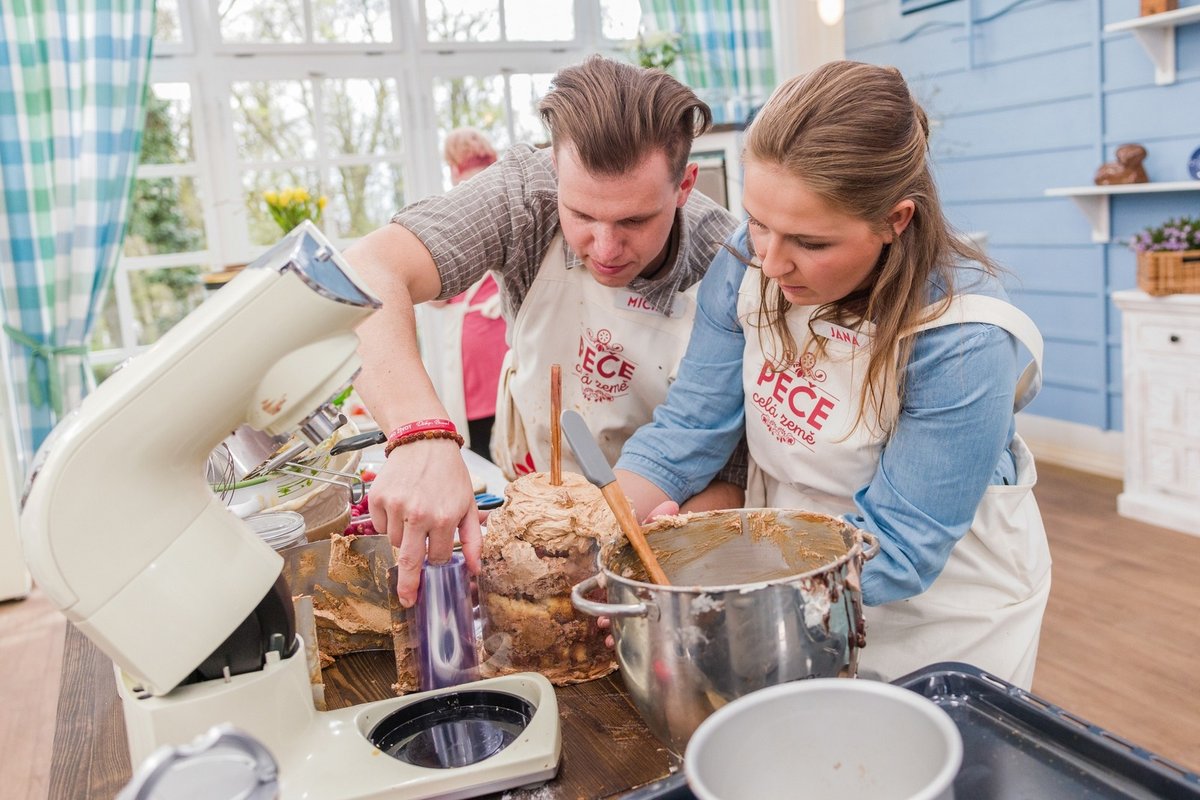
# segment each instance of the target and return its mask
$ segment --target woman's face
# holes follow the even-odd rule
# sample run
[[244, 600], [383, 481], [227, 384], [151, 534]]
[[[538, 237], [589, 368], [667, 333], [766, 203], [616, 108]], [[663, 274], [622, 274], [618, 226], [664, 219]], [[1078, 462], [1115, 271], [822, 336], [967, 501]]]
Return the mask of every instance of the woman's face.
[[902, 219], [889, 217], [890, 226], [880, 231], [861, 219], [832, 208], [799, 178], [777, 165], [747, 158], [744, 167], [743, 203], [748, 215], [751, 241], [764, 275], [778, 284], [787, 300], [793, 305], [808, 306], [834, 302], [867, 285], [884, 245], [907, 225], [911, 212], [901, 213]]

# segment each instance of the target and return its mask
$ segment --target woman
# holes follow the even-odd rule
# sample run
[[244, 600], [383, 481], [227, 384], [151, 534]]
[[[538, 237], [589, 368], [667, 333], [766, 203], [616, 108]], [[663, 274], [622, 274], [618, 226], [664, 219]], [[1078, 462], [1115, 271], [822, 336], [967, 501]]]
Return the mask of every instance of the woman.
[[[442, 362], [441, 397], [469, 448], [485, 459], [490, 458], [490, 446], [495, 418], [497, 391], [505, 355], [508, 351], [505, 320], [502, 316], [499, 286], [492, 273], [486, 273], [465, 291], [445, 301], [433, 301], [432, 306], [446, 309], [446, 336], [449, 341], [460, 342], [461, 346], [446, 353]], [[447, 135], [443, 154], [450, 171], [452, 185], [456, 186], [495, 163], [498, 157], [494, 148], [482, 133], [472, 128], [456, 128]]]
[[[1050, 558], [1041, 518], [1031, 491], [1037, 477], [1029, 451], [1015, 432], [1014, 413], [1036, 393], [1042, 340], [1031, 321], [1008, 302], [989, 258], [954, 234], [944, 217], [927, 160], [928, 121], [896, 69], [836, 61], [779, 87], [745, 135], [743, 200], [749, 222], [732, 236], [702, 282], [694, 332], [677, 381], [653, 420], [627, 443], [618, 466], [623, 489], [643, 512], [668, 499], [677, 503], [705, 485], [745, 430], [752, 462], [746, 505], [805, 508], [835, 514], [878, 537], [879, 553], [865, 565], [863, 580], [868, 645], [860, 655], [860, 673], [889, 680], [938, 660], [971, 662], [1021, 686], [1030, 686], [1050, 577]], [[1035, 362], [1017, 379], [1018, 341], [1034, 352]]]

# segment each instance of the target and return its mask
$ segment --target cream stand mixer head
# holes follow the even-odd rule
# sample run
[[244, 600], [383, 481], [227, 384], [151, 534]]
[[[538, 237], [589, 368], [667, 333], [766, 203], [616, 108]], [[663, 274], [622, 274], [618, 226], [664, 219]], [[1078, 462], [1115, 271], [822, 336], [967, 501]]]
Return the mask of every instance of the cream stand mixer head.
[[[273, 435], [293, 430], [350, 378], [358, 367], [354, 326], [379, 305], [351, 276], [314, 226], [301, 226], [165, 335], [158, 343], [117, 372], [57, 427], [36, 458], [22, 512], [22, 535], [31, 573], [66, 616], [151, 694], [164, 694], [179, 684], [222, 645], [274, 590], [282, 559], [258, 543], [214, 495], [205, 479], [205, 464], [213, 448], [243, 422]], [[285, 647], [291, 647], [291, 631], [281, 629]]]
[[380, 305], [316, 227], [306, 221], [144, 352], [108, 379], [56, 428], [36, 457], [21, 511], [22, 538], [30, 572], [65, 615], [115, 662], [133, 763], [138, 764], [160, 745], [183, 745], [217, 723], [230, 723], [260, 740], [280, 763], [282, 796], [341, 799], [394, 796], [399, 788], [405, 797], [466, 797], [548, 778], [556, 772], [560, 743], [553, 687], [539, 675], [516, 675], [467, 685], [473, 694], [503, 694], [527, 712], [519, 745], [474, 720], [448, 722], [415, 735], [419, 742], [475, 729], [486, 733], [465, 741], [481, 759], [432, 769], [407, 763], [394, 737], [415, 727], [404, 709], [427, 709], [456, 688], [323, 713], [314, 708], [303, 649], [295, 632], [290, 590], [281, 576], [282, 560], [220, 501], [206, 480], [206, 463], [215, 446], [243, 423], [273, 436], [299, 429], [315, 445], [336, 426], [323, 404], [357, 372], [355, 327]]

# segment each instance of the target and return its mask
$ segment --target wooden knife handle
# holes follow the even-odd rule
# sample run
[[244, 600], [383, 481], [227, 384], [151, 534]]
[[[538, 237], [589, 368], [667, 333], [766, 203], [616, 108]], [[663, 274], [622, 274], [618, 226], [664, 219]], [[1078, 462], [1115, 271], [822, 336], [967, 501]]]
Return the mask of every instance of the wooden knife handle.
[[670, 581], [659, 564], [636, 519], [632, 509], [619, 484], [613, 481], [600, 489], [614, 515], [622, 531], [627, 537], [646, 569], [652, 582], [659, 585], [670, 585]]

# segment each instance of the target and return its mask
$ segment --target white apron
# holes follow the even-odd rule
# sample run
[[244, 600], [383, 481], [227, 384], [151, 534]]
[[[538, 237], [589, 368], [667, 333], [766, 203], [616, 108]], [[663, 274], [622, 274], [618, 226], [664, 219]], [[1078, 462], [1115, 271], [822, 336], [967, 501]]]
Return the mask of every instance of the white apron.
[[[989, 485], [968, 533], [954, 547], [943, 571], [926, 592], [909, 599], [865, 609], [867, 646], [859, 654], [859, 675], [888, 681], [940, 660], [971, 663], [1028, 690], [1031, 686], [1042, 618], [1050, 587], [1050, 555], [1041, 516], [1032, 492], [1037, 477], [1033, 457], [1019, 435], [1009, 445], [1016, 464], [1016, 485]], [[759, 304], [758, 271], [748, 271], [739, 291], [739, 317], [747, 330], [743, 378], [746, 391], [746, 431], [751, 461], [747, 506], [804, 508], [839, 515], [854, 512], [853, 493], [873, 478], [885, 441], [865, 423], [846, 436], [856, 416], [869, 349], [869, 325], [853, 330], [820, 322], [815, 330], [827, 339], [825, 355], [816, 361], [810, 355], [783, 372], [775, 374], [763, 353], [753, 321]], [[1040, 381], [1042, 340], [1031, 320], [1008, 302], [979, 295], [961, 295], [942, 316], [917, 330], [974, 321], [994, 324], [1014, 334], [1035, 357], [1018, 386]], [[809, 308], [790, 315], [789, 326], [798, 344], [804, 341]], [[1018, 409], [1031, 399], [1031, 392], [1019, 390]]]
[[[509, 350], [501, 374], [491, 452], [492, 458], [509, 480], [534, 471], [549, 471], [550, 441], [550, 366], [560, 364], [562, 375], [562, 408], [575, 410], [582, 415], [610, 463], [615, 463], [626, 440], [642, 425], [650, 421], [655, 408], [663, 402], [687, 346], [695, 313], [697, 285], [674, 295], [669, 317], [656, 312], [641, 296], [625, 288], [608, 288], [595, 281], [584, 266], [567, 270], [561, 233], [550, 245], [528, 293], [513, 320], [509, 320]], [[561, 446], [563, 470], [580, 471], [565, 440]]]
[[462, 353], [464, 320], [468, 313], [477, 312], [489, 319], [497, 319], [501, 313], [500, 292], [478, 303], [475, 299], [487, 277], [486, 275], [466, 290], [463, 302], [446, 304], [437, 309], [442, 326], [441, 335], [448, 344], [443, 350], [437, 362], [439, 374], [435, 384], [439, 390], [439, 397], [445, 406], [450, 419], [464, 439], [464, 446], [470, 446], [469, 429], [465, 395]]

